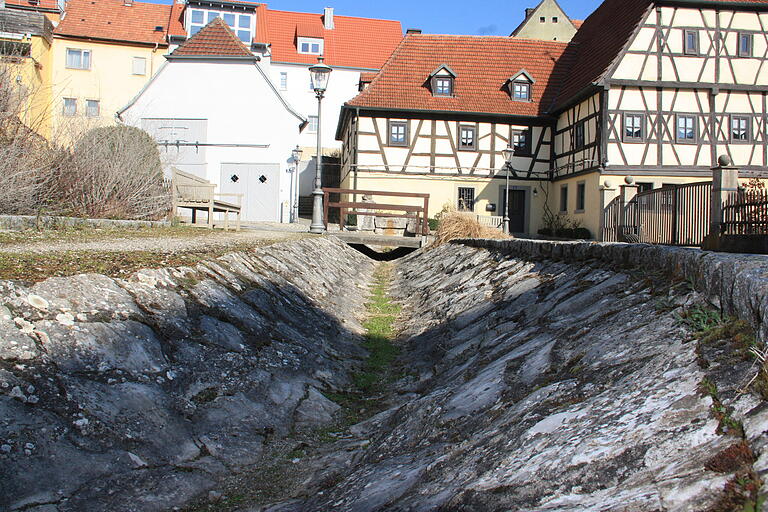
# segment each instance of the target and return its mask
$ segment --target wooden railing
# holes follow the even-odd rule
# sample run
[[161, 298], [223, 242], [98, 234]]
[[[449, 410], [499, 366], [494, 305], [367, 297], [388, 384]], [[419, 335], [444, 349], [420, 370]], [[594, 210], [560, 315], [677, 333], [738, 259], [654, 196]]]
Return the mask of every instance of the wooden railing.
[[[426, 236], [429, 232], [428, 218], [429, 194], [362, 190], [333, 188], [323, 188], [324, 196], [323, 202], [325, 227], [328, 228], [328, 214], [330, 208], [340, 208], [340, 228], [343, 232], [347, 214], [353, 214], [357, 216], [364, 216], [415, 219], [418, 226], [417, 231]], [[330, 194], [379, 196], [422, 199], [423, 205], [406, 205], [373, 203], [358, 201], [330, 201]]]
[[761, 235], [768, 234], [768, 191], [756, 189], [757, 190], [741, 190], [730, 195], [726, 200], [722, 208], [721, 235]]
[[668, 186], [639, 193], [625, 204], [622, 200], [624, 193], [607, 205], [603, 212], [603, 241], [628, 242], [690, 246], [699, 246], [709, 232], [710, 222], [711, 182], [700, 182], [689, 184]]

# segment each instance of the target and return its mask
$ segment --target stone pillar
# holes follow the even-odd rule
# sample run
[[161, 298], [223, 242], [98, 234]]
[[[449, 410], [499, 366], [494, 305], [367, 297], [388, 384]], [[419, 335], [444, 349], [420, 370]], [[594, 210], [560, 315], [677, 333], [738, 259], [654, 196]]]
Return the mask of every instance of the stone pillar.
[[600, 202], [599, 225], [599, 233], [595, 234], [595, 238], [600, 241], [603, 241], [604, 231], [606, 226], [605, 223], [605, 216], [604, 212], [609, 203], [614, 199], [616, 190], [613, 186], [612, 181], [607, 180], [599, 187], [600, 193]]
[[[359, 231], [375, 231], [375, 217], [368, 215], [362, 216], [358, 214], [357, 219], [357, 225]], [[362, 202], [367, 203], [371, 203], [371, 205], [376, 205], [371, 196], [367, 195], [362, 195]], [[359, 211], [360, 213], [367, 212], [374, 212], [374, 209], [360, 209]]]
[[720, 246], [720, 238], [722, 214], [722, 207], [729, 195], [738, 191], [739, 182], [738, 181], [739, 173], [738, 168], [732, 165], [731, 159], [726, 155], [721, 155], [718, 160], [718, 166], [712, 168], [712, 188], [710, 208], [710, 226], [709, 235], [705, 238], [702, 248], [708, 250], [718, 250]]

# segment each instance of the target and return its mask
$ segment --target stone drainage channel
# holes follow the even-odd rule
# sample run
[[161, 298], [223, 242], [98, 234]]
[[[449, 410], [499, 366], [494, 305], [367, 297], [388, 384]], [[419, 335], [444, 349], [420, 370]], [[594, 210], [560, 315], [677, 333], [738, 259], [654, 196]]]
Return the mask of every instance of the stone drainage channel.
[[605, 257], [564, 257], [574, 246], [551, 244], [546, 252], [517, 255], [501, 245], [455, 244], [416, 252], [394, 263], [376, 263], [331, 237], [291, 242], [227, 256], [189, 268], [142, 271], [124, 280], [91, 275], [52, 279], [36, 284], [0, 282], [0, 510], [45, 512], [94, 511], [454, 511], [753, 511], [765, 509], [760, 487], [767, 468], [768, 380], [754, 358], [760, 349], [750, 325], [716, 310], [746, 301], [754, 307], [741, 316], [761, 328], [766, 301], [750, 299], [758, 288], [731, 286], [729, 298], [696, 292], [697, 281], [687, 279], [692, 257], [665, 256], [667, 263], [632, 265], [619, 249], [596, 245]]

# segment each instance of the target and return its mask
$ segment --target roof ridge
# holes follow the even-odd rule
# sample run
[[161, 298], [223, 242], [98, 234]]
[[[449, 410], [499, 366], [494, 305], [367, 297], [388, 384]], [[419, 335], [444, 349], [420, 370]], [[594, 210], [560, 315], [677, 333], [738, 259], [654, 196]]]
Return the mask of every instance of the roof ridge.
[[[361, 20], [382, 21], [386, 22], [401, 23], [401, 21], [399, 20], [384, 18], [377, 18], [358, 16], [341, 15], [341, 14], [334, 13], [334, 19], [343, 18]], [[267, 7], [267, 11], [291, 14], [308, 15], [322, 17], [324, 13], [311, 12], [297, 11], [293, 11], [281, 9], [274, 9]], [[264, 5], [267, 6], [266, 2]]]

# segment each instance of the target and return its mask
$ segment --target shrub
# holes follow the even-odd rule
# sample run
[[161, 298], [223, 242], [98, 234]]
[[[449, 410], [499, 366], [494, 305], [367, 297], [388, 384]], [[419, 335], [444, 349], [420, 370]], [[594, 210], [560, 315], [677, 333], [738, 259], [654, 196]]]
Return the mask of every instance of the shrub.
[[138, 128], [127, 126], [106, 126], [92, 129], [85, 132], [61, 163], [57, 178], [56, 199], [69, 210], [71, 215], [102, 218], [157, 219], [166, 215], [170, 207], [170, 191], [164, 184], [161, 160], [156, 143], [149, 134]]
[[503, 233], [501, 230], [481, 225], [477, 220], [476, 215], [454, 211], [446, 211], [441, 215], [435, 241], [434, 246], [438, 246], [451, 240], [457, 239], [470, 238], [507, 239], [511, 237]]
[[438, 219], [434, 218], [429, 218], [428, 221], [429, 227], [431, 231], [437, 231], [439, 226], [439, 222]]
[[591, 233], [588, 228], [581, 227], [579, 227], [574, 230], [574, 237], [578, 239], [591, 239], [592, 237]]

